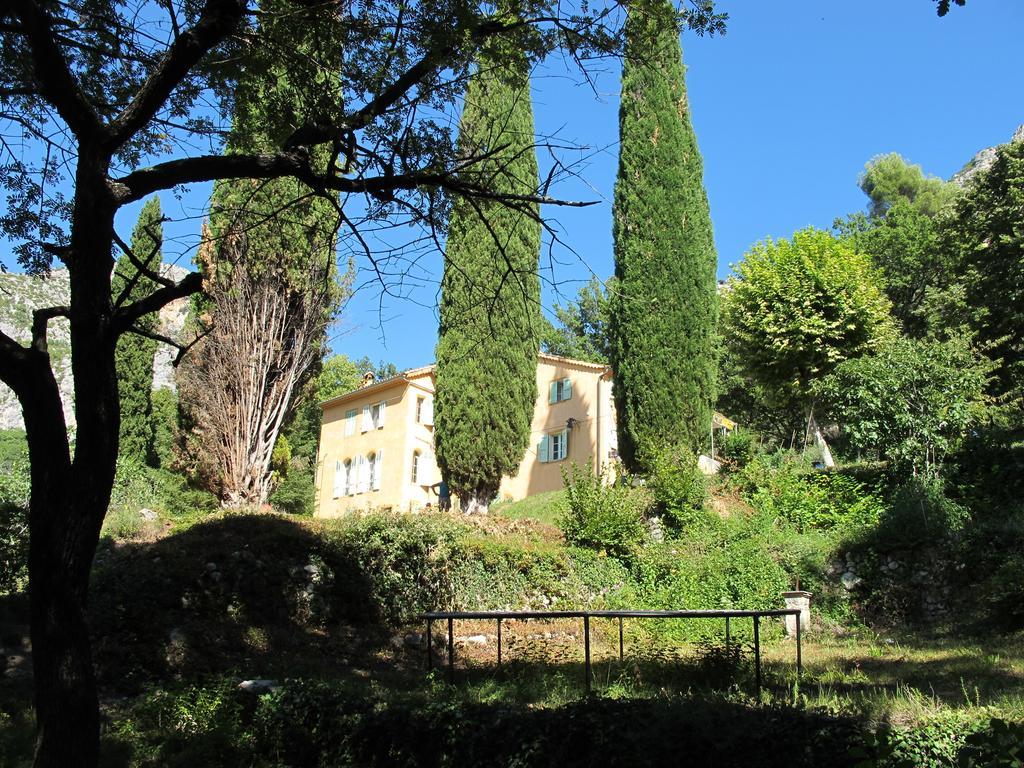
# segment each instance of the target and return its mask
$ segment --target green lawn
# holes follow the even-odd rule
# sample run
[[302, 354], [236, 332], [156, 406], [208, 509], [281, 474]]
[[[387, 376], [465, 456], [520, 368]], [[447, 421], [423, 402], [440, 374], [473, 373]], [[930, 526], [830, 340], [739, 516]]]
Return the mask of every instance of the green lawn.
[[495, 503], [490, 510], [493, 515], [511, 519], [533, 519], [548, 525], [557, 526], [557, 519], [565, 504], [565, 490], [557, 490], [532, 496], [520, 501], [505, 501]]

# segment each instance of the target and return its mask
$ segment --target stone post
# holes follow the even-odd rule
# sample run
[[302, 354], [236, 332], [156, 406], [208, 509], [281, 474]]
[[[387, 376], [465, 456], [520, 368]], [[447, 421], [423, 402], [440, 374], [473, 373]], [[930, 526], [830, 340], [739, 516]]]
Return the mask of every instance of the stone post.
[[800, 609], [799, 617], [790, 615], [784, 616], [786, 635], [793, 638], [796, 634], [796, 622], [799, 618], [801, 633], [806, 632], [810, 625], [810, 605], [811, 593], [804, 591], [791, 591], [781, 593], [787, 609]]

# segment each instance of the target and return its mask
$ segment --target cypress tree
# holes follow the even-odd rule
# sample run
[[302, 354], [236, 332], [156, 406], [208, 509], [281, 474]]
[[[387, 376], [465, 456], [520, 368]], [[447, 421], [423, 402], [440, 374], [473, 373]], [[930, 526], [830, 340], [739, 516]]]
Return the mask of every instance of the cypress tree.
[[[452, 492], [459, 497], [464, 512], [484, 511], [497, 493], [502, 476], [515, 473], [530, 441], [530, 428], [537, 395], [536, 370], [540, 333], [538, 265], [541, 235], [536, 206], [514, 208], [495, 202], [457, 200], [450, 221], [441, 291], [435, 410], [437, 462]], [[486, 161], [472, 165], [472, 173], [498, 193], [527, 195], [537, 193], [538, 177], [529, 77], [525, 58], [511, 62], [483, 54], [468, 85], [460, 127], [459, 150], [465, 158], [489, 152]]]
[[632, 3], [628, 12], [620, 110], [620, 159], [614, 199], [613, 227], [617, 289], [612, 298], [611, 348], [620, 455], [630, 470], [645, 470], [652, 452], [671, 444], [699, 451], [710, 430], [715, 379], [713, 341], [716, 318], [716, 259], [709, 208], [703, 182], [702, 160], [691, 124], [676, 13], [666, 0]]
[[[119, 451], [121, 455], [155, 463], [152, 404], [153, 367], [157, 341], [135, 333], [126, 333], [118, 339], [115, 356], [121, 414]], [[130, 247], [135, 259], [149, 271], [158, 272], [162, 262], [162, 217], [159, 199], [153, 196], [143, 207], [133, 231]], [[156, 283], [142, 272], [127, 255], [122, 255], [116, 265], [112, 281], [112, 294], [114, 302], [129, 303], [150, 294], [156, 287]], [[136, 325], [145, 331], [153, 331], [157, 323], [157, 313], [152, 313], [139, 319]]]
[[[210, 337], [190, 357], [181, 398], [195, 419], [204, 421], [203, 444], [198, 446], [201, 471], [227, 504], [264, 503], [278, 479], [271, 467], [273, 449], [296, 410], [308, 382], [316, 373], [326, 345], [326, 332], [351, 284], [351, 270], [339, 280], [335, 265], [337, 212], [334, 201], [292, 177], [270, 180], [236, 179], [215, 183], [205, 243], [199, 254], [207, 281], [208, 310], [213, 320]], [[324, 21], [317, 9], [302, 10], [283, 0], [262, 0], [259, 24], [265, 48], [251, 52], [236, 89], [232, 129], [226, 148], [227, 153], [275, 152], [295, 132], [319, 124], [333, 124], [343, 109], [336, 73], [323, 70], [318, 63], [332, 57], [340, 61], [341, 27]], [[243, 340], [217, 329], [229, 327], [227, 313], [238, 327], [245, 327], [248, 315], [265, 318], [259, 332]], [[286, 68], [277, 53], [282, 49], [316, 52], [305, 59], [296, 58]], [[323, 170], [333, 161], [327, 147], [314, 150], [313, 163]], [[234, 365], [233, 342], [239, 354], [259, 358], [244, 366]], [[265, 291], [269, 285], [276, 295], [273, 308]]]

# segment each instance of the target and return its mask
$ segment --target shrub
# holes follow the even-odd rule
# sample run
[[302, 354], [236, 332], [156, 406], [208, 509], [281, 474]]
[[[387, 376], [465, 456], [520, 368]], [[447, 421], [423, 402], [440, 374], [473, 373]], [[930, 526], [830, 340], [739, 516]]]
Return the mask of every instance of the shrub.
[[683, 530], [704, 518], [703, 509], [707, 496], [706, 481], [698, 466], [698, 460], [694, 453], [683, 447], [673, 446], [655, 451], [650, 462], [651, 470], [648, 482], [659, 512], [670, 526], [677, 530]]
[[877, 536], [883, 541], [910, 546], [923, 542], [931, 542], [948, 539], [962, 530], [970, 514], [968, 509], [947, 497], [942, 479], [916, 477], [907, 481], [896, 490], [890, 508], [881, 521]]
[[406, 621], [425, 611], [454, 608], [455, 593], [453, 566], [459, 538], [467, 530], [444, 515], [409, 515], [394, 513], [375, 513], [364, 517], [344, 521], [339, 526], [326, 528], [325, 535], [337, 548], [340, 558], [351, 571], [346, 574], [339, 574], [337, 580], [347, 591], [345, 598], [355, 610], [354, 615], [391, 622]]
[[567, 508], [558, 520], [567, 540], [573, 544], [596, 548], [617, 556], [628, 556], [645, 541], [647, 534], [645, 516], [651, 505], [651, 497], [646, 489], [632, 487], [620, 481], [610, 484], [605, 484], [605, 473], [596, 474], [590, 460], [582, 468], [574, 463], [567, 474], [563, 469], [563, 478], [566, 489]]
[[304, 515], [312, 515], [314, 510], [315, 495], [314, 474], [312, 469], [304, 459], [292, 460], [292, 465], [283, 477], [269, 498], [270, 504], [280, 511], [291, 514]]
[[718, 445], [718, 454], [723, 461], [723, 467], [728, 470], [741, 469], [751, 462], [757, 454], [758, 446], [756, 435], [752, 431], [744, 429], [728, 432]]

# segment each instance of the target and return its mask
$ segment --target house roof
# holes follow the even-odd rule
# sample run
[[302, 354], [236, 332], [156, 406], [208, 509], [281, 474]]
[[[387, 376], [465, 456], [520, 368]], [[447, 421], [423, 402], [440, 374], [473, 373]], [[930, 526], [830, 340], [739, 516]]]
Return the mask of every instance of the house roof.
[[[351, 390], [329, 399], [320, 403], [321, 408], [330, 407], [366, 394], [370, 394], [382, 391], [401, 384], [415, 384], [416, 380], [433, 373], [436, 368], [436, 362], [427, 365], [403, 371], [396, 375], [372, 384]], [[538, 352], [538, 361], [577, 367], [600, 373], [610, 373], [612, 369], [608, 365], [600, 363], [594, 363], [546, 353]]]

